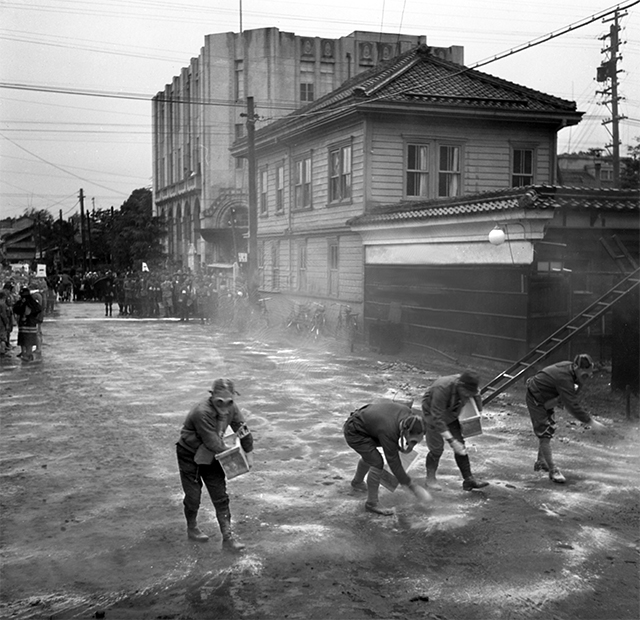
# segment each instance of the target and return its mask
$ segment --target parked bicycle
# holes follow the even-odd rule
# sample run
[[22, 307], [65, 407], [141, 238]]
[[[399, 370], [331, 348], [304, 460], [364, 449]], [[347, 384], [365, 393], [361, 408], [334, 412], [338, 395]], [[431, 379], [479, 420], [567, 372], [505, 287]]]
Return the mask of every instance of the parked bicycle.
[[350, 351], [354, 351], [358, 330], [358, 313], [354, 313], [350, 305], [340, 304], [340, 311], [338, 315], [336, 333], [336, 337], [345, 338], [345, 335], [349, 343]]
[[300, 333], [310, 333], [312, 317], [310, 309], [307, 304], [296, 304], [292, 310], [289, 316], [286, 320], [285, 324], [287, 328]]
[[326, 332], [326, 315], [325, 313], [326, 309], [325, 305], [318, 303], [314, 303], [314, 308], [312, 313], [310, 330], [312, 337], [316, 340]]

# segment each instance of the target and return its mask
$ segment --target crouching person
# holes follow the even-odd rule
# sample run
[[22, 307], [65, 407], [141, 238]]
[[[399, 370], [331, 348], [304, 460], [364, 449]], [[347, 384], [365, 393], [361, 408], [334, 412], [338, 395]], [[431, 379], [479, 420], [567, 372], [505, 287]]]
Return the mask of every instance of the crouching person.
[[469, 459], [462, 434], [459, 417], [462, 408], [469, 400], [474, 399], [480, 412], [482, 404], [478, 391], [479, 377], [475, 371], [467, 370], [460, 374], [438, 378], [425, 392], [422, 402], [422, 408], [426, 423], [426, 443], [429, 451], [426, 458], [427, 487], [437, 490], [441, 488], [436, 479], [436, 473], [444, 448], [444, 442], [447, 441], [453, 450], [456, 463], [463, 477], [463, 489], [469, 491], [485, 487], [490, 483], [475, 478], [472, 473]]
[[231, 380], [227, 379], [218, 379], [213, 382], [209, 397], [196, 404], [189, 412], [184, 422], [177, 445], [177, 456], [181, 481], [184, 494], [183, 502], [189, 539], [205, 543], [209, 537], [198, 528], [197, 520], [203, 483], [206, 487], [214, 506], [223, 541], [223, 548], [234, 551], [241, 551], [245, 546], [235, 538], [231, 528], [231, 517], [224, 470], [215, 456], [228, 448], [222, 439], [228, 426], [237, 434], [251, 467], [252, 462], [253, 438], [247, 427], [243, 416], [234, 400], [237, 393]]
[[343, 427], [344, 436], [348, 445], [360, 455], [355, 475], [351, 483], [353, 489], [367, 491], [366, 510], [373, 513], [388, 516], [394, 514], [394, 510], [382, 507], [379, 503], [379, 493], [380, 479], [384, 465], [384, 460], [378, 449], [382, 448], [387, 464], [401, 485], [407, 487], [424, 504], [431, 498], [424, 488], [414, 483], [405, 470], [399, 455], [400, 452], [409, 453], [424, 437], [424, 424], [422, 416], [414, 414], [409, 406], [386, 399], [378, 399], [352, 412]]

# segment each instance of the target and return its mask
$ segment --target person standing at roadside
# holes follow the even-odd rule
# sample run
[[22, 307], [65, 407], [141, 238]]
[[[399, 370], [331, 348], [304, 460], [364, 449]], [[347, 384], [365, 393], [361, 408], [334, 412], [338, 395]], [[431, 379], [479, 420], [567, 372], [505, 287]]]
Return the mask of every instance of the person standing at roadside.
[[445, 440], [454, 451], [454, 458], [463, 478], [463, 489], [469, 491], [486, 487], [489, 483], [475, 478], [472, 473], [469, 457], [467, 453], [459, 419], [460, 413], [465, 404], [473, 399], [479, 411], [483, 408], [478, 390], [479, 376], [475, 371], [469, 369], [460, 374], [440, 377], [426, 390], [422, 400], [422, 409], [426, 422], [426, 443], [429, 451], [426, 458], [427, 486], [437, 490], [441, 488], [436, 479], [436, 474], [440, 459], [443, 453]]
[[12, 310], [7, 304], [7, 294], [3, 288], [0, 292], [0, 356], [8, 355], [8, 339], [12, 324], [11, 316]]
[[[385, 516], [393, 515], [395, 510], [382, 507], [379, 503], [379, 488], [385, 460], [401, 486], [407, 487], [422, 503], [428, 503], [430, 497], [426, 490], [414, 482], [405, 470], [400, 457], [400, 452], [409, 453], [424, 437], [424, 423], [422, 416], [414, 414], [410, 406], [388, 399], [380, 398], [352, 412], [342, 427], [346, 442], [360, 457], [351, 485], [355, 490], [367, 491], [366, 511]], [[379, 447], [383, 451], [384, 457], [380, 454]]]
[[527, 380], [526, 402], [534, 432], [539, 442], [537, 459], [534, 464], [534, 471], [547, 471], [551, 481], [562, 484], [567, 480], [555, 463], [551, 447], [551, 441], [556, 431], [555, 406], [563, 406], [576, 418], [596, 431], [603, 431], [606, 427], [597, 421], [583, 408], [578, 399], [578, 395], [584, 385], [592, 376], [595, 370], [595, 364], [588, 354], [583, 353], [576, 356], [573, 361], [563, 361], [545, 367]]
[[18, 324], [18, 344], [21, 348], [20, 356], [24, 362], [29, 362], [34, 360], [33, 347], [38, 346], [38, 327], [41, 317], [42, 311], [42, 307], [32, 295], [28, 287], [23, 287], [20, 291], [20, 297], [13, 307], [14, 314], [16, 315]]
[[198, 542], [205, 542], [210, 538], [199, 529], [197, 522], [203, 484], [205, 485], [213, 503], [223, 540], [223, 548], [233, 551], [241, 551], [245, 546], [236, 539], [231, 528], [230, 500], [226, 488], [226, 478], [223, 468], [215, 456], [228, 449], [223, 439], [228, 426], [236, 433], [251, 467], [253, 459], [253, 437], [247, 426], [243, 415], [234, 399], [238, 394], [231, 379], [215, 379], [210, 392], [210, 396], [196, 404], [189, 412], [184, 422], [177, 445], [177, 457], [184, 496], [183, 504], [187, 525], [188, 538]]

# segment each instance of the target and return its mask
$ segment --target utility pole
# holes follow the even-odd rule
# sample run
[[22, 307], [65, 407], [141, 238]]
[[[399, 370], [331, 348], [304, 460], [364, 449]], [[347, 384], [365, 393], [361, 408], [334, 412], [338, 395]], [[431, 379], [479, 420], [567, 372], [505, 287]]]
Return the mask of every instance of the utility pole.
[[618, 81], [617, 74], [622, 71], [617, 68], [618, 61], [622, 58], [619, 54], [620, 43], [619, 38], [620, 27], [619, 22], [620, 18], [627, 15], [627, 13], [621, 14], [616, 10], [613, 18], [606, 20], [602, 22], [612, 21], [608, 34], [600, 37], [600, 41], [609, 38], [609, 46], [601, 50], [604, 53], [608, 54], [608, 58], [597, 68], [597, 82], [609, 82], [603, 90], [595, 92], [611, 98], [603, 100], [604, 104], [610, 106], [611, 117], [601, 122], [605, 125], [611, 124], [611, 131], [612, 143], [605, 146], [611, 149], [613, 164], [613, 181], [615, 189], [620, 187], [620, 155], [619, 122], [627, 117], [619, 115], [618, 103], [620, 99], [618, 92]]
[[248, 201], [248, 207], [249, 211], [248, 216], [249, 231], [248, 250], [248, 267], [247, 280], [249, 301], [253, 303], [257, 302], [258, 282], [258, 258], [257, 227], [258, 223], [257, 208], [256, 173], [255, 150], [255, 123], [257, 118], [254, 109], [254, 101], [253, 97], [247, 97], [247, 106], [246, 119], [248, 147], [248, 188], [249, 192]]
[[87, 242], [88, 258], [89, 270], [91, 271], [93, 270], [92, 257], [92, 251], [91, 228], [91, 212], [87, 209], [86, 217], [87, 219]]
[[83, 190], [81, 187], [79, 194], [80, 209], [81, 239], [82, 257], [82, 261], [83, 273], [87, 272], [86, 271], [86, 253], [85, 246], [86, 248], [85, 231], [85, 224], [84, 201], [84, 195]]

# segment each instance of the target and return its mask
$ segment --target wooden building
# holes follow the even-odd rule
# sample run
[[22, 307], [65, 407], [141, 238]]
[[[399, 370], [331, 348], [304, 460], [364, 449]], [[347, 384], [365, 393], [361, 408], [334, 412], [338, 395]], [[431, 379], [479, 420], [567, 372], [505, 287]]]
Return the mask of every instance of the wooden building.
[[[557, 133], [561, 128], [578, 123], [582, 115], [571, 102], [520, 86], [446, 60], [426, 45], [419, 45], [379, 66], [350, 79], [333, 92], [255, 132], [260, 286], [273, 298], [271, 305], [286, 314], [295, 303], [316, 301], [326, 304], [329, 322], [334, 321], [341, 304], [348, 304], [369, 320], [380, 314], [370, 306], [376, 275], [369, 266], [384, 264], [385, 242], [379, 241], [374, 249], [357, 219], [375, 212], [376, 207], [400, 203], [417, 206], [433, 199], [463, 200], [465, 196], [515, 187], [555, 184], [557, 167]], [[440, 264], [456, 265], [456, 252], [466, 251], [464, 244], [441, 244], [434, 256], [415, 255], [424, 245], [425, 235], [455, 233], [451, 230], [420, 229], [400, 215], [389, 234], [404, 228], [414, 236], [414, 246], [404, 245], [405, 265], [435, 260]], [[456, 235], [479, 235], [475, 213], [454, 224]], [[538, 240], [545, 236], [543, 211], [533, 210], [527, 223]], [[247, 138], [236, 141], [231, 152], [238, 157], [248, 157]], [[479, 262], [492, 263], [484, 229], [481, 234], [488, 251], [476, 257]], [[486, 354], [507, 357], [507, 353], [498, 347]], [[497, 277], [488, 270], [487, 279]]]

